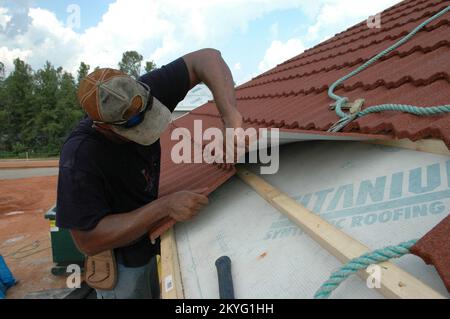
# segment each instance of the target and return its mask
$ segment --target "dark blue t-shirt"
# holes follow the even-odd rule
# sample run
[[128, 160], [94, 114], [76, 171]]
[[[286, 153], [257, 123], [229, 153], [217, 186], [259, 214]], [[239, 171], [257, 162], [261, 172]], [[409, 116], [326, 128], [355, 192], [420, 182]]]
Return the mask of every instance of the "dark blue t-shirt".
[[[64, 144], [61, 152], [57, 196], [57, 206], [56, 223], [58, 227], [86, 231], [94, 229], [101, 219], [110, 214], [127, 213], [145, 205], [158, 198], [161, 149], [159, 140], [150, 146], [144, 146], [134, 143], [117, 143], [110, 140], [92, 128], [92, 121], [86, 117], [79, 124], [70, 135]], [[140, 81], [144, 82], [150, 87], [152, 94], [173, 112], [176, 106], [186, 95], [190, 86], [189, 74], [184, 60], [180, 58], [167, 65], [141, 76]], [[152, 246], [147, 234], [135, 242], [125, 247], [115, 249], [118, 262], [129, 267], [139, 267], [149, 262], [151, 257], [159, 252], [159, 242]]]

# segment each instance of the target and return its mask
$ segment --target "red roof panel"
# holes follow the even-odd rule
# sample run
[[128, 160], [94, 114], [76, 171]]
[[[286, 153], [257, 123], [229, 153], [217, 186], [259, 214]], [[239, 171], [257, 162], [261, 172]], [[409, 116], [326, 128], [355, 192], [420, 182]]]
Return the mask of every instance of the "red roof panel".
[[[382, 12], [380, 29], [369, 29], [364, 21], [266, 72], [237, 88], [238, 108], [243, 115], [246, 125], [260, 127], [278, 127], [289, 132], [303, 132], [307, 130], [311, 133], [324, 134], [339, 118], [328, 106], [333, 102], [327, 95], [328, 88], [332, 83], [402, 38], [423, 21], [450, 5], [450, 1], [424, 0], [408, 0], [400, 3]], [[351, 101], [362, 97], [366, 101], [363, 108], [376, 104], [395, 103], [409, 104], [426, 107], [450, 103], [450, 12], [428, 25], [408, 42], [339, 87], [335, 94], [348, 97]], [[234, 174], [234, 170], [225, 170], [209, 164], [174, 164], [170, 158], [170, 152], [175, 142], [170, 140], [170, 134], [174, 127], [185, 127], [192, 131], [194, 119], [203, 119], [203, 127], [222, 127], [214, 102], [210, 102], [175, 121], [162, 137], [163, 154], [160, 194], [164, 195], [179, 190], [208, 186], [211, 192]], [[429, 117], [422, 117], [396, 112], [385, 112], [365, 116], [349, 124], [343, 131], [358, 134], [380, 135], [415, 140], [427, 138], [441, 139], [450, 147], [450, 116], [446, 114]]]
[[450, 231], [450, 215], [449, 215], [444, 219], [428, 233], [423, 237], [410, 249], [412, 253], [420, 257], [428, 264], [433, 264], [436, 268], [444, 283], [448, 291], [450, 292], [450, 241], [448, 240]]

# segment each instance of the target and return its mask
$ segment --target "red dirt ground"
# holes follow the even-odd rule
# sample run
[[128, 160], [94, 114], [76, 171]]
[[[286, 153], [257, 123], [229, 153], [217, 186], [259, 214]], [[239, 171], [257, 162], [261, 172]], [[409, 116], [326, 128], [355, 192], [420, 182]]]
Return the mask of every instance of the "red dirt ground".
[[11, 180], [0, 180], [0, 251], [13, 274], [20, 283], [8, 290], [7, 298], [23, 298], [29, 293], [43, 290], [65, 288], [65, 277], [55, 277], [49, 272], [53, 264], [52, 259], [49, 227], [49, 221], [44, 218], [45, 212], [54, 205], [56, 198], [56, 190], [57, 176], [50, 176]]
[[59, 160], [54, 159], [50, 159], [48, 160], [0, 160], [0, 169], [11, 169], [32, 168], [41, 168], [54, 167], [58, 167], [59, 163]]

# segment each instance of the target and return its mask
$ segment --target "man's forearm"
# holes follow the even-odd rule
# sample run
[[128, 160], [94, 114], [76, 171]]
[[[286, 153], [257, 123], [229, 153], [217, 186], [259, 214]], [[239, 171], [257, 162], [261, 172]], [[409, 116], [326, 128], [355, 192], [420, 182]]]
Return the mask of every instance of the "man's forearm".
[[205, 49], [186, 55], [184, 58], [193, 76], [191, 79], [192, 84], [195, 85], [200, 82], [205, 83], [212, 92], [218, 109], [222, 117], [226, 121], [228, 118], [233, 119], [238, 113], [236, 109], [236, 101], [233, 77], [231, 72], [225, 61], [223, 59], [219, 51], [211, 49]]
[[109, 215], [101, 220], [93, 230], [87, 231], [82, 231], [72, 230], [72, 235], [79, 249], [88, 255], [94, 255], [103, 251], [125, 246], [129, 244], [148, 232], [152, 225], [162, 218], [168, 215], [163, 202], [163, 198], [128, 213]]

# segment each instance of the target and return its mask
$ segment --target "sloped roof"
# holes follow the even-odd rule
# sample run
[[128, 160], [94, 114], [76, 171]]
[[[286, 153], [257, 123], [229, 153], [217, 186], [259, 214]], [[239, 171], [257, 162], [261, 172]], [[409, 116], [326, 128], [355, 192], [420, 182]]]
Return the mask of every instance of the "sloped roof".
[[[364, 21], [307, 51], [281, 64], [238, 88], [239, 108], [249, 123], [283, 127], [289, 129], [302, 129], [320, 131], [325, 131], [339, 119], [328, 107], [332, 101], [327, 94], [328, 87], [335, 81], [348, 73], [381, 51], [399, 40], [420, 23], [450, 5], [450, 1], [414, 0], [402, 2], [381, 14], [381, 29], [369, 29]], [[365, 106], [389, 103], [410, 104], [420, 106], [432, 106], [450, 103], [450, 14], [446, 14], [427, 26], [407, 43], [396, 50], [371, 67], [346, 82], [335, 92], [339, 95], [346, 96], [351, 100], [366, 98]], [[343, 131], [373, 134], [380, 133], [399, 138], [407, 138], [415, 140], [431, 137], [441, 139], [450, 147], [450, 117], [446, 115], [427, 117], [421, 117], [395, 112], [384, 112], [363, 117], [347, 126]]]
[[[410, 0], [399, 3], [381, 13], [381, 29], [369, 29], [364, 21], [266, 72], [237, 88], [238, 109], [243, 114], [246, 125], [260, 127], [277, 127], [288, 132], [306, 132], [323, 135], [338, 120], [337, 114], [328, 108], [332, 100], [326, 95], [329, 85], [397, 41], [423, 21], [450, 5], [450, 1], [424, 0]], [[422, 106], [431, 106], [450, 103], [450, 12], [428, 25], [411, 40], [378, 62], [337, 89], [336, 93], [350, 99], [365, 98], [367, 106], [388, 103], [401, 103]], [[207, 164], [174, 164], [170, 158], [170, 152], [175, 142], [170, 140], [170, 135], [174, 127], [185, 127], [192, 131], [194, 120], [202, 120], [203, 127], [222, 127], [214, 102], [209, 102], [175, 121], [162, 136], [163, 154], [160, 194], [164, 195], [178, 190], [209, 186], [211, 192], [235, 173], [234, 169], [226, 170]], [[339, 135], [350, 133], [374, 135], [378, 134], [414, 140], [429, 138], [441, 139], [450, 147], [450, 115], [423, 117], [394, 112], [385, 112], [365, 116], [349, 124]]]

